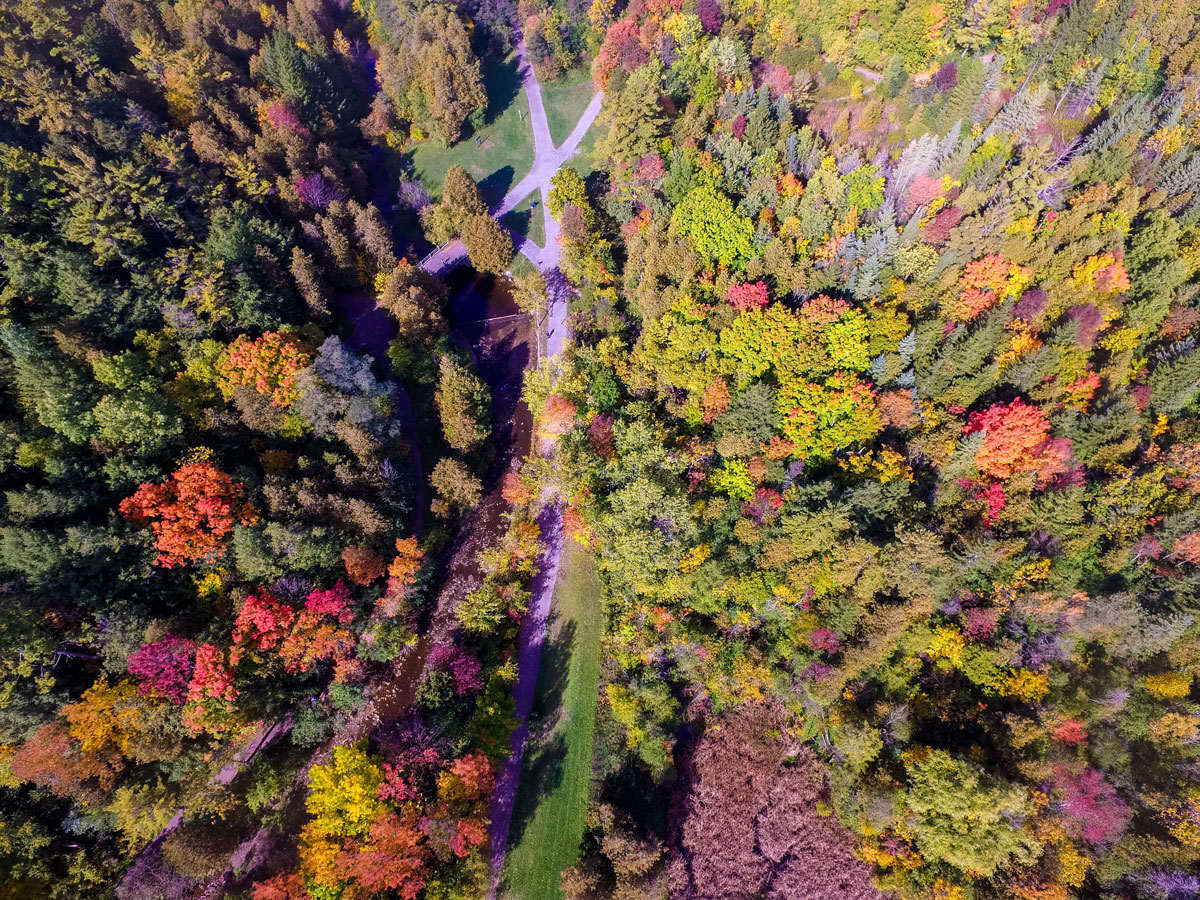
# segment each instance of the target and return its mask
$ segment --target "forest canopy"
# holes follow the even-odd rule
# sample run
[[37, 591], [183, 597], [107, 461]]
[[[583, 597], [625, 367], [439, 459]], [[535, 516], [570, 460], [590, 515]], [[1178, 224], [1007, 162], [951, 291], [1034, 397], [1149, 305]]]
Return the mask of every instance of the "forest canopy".
[[[550, 872], [550, 895], [575, 900], [887, 897], [913, 900], [1175, 900], [1200, 894], [1200, 20], [1188, 0], [37, 0], [10, 0], [0, 17], [0, 897], [178, 900], [218, 891], [239, 900], [475, 900], [492, 894], [518, 777], [535, 794], [568, 790], [581, 835], [556, 829], [570, 866]], [[582, 765], [567, 776], [510, 756], [528, 733], [550, 745], [575, 708], [530, 721], [521, 691], [566, 695], [526, 652], [553, 594], [561, 530], [596, 567], [596, 596], [572, 599], [601, 622], [596, 642], [550, 647], [551, 666], [585, 653], [594, 664]], [[454, 302], [484, 283], [510, 295], [522, 336], [503, 342], [465, 336]], [[538, 361], [514, 366], [501, 384], [484, 364], [497, 346]], [[567, 153], [544, 135], [573, 125], [600, 110]], [[469, 264], [470, 276], [448, 276], [429, 259]], [[535, 832], [518, 815], [510, 841]]]
[[[836, 814], [883, 891], [912, 898], [1188, 897], [1199, 891], [1195, 699], [1200, 358], [1196, 349], [1200, 174], [1196, 16], [1188, 3], [1043, 2], [665, 3], [593, 4], [592, 77], [605, 94], [593, 176], [557, 199], [576, 335], [562, 364], [545, 364], [526, 389], [557, 435], [568, 531], [595, 553], [605, 584], [606, 627], [592, 812], [583, 860], [565, 881], [570, 897], [848, 896], [867, 889], [849, 867], [806, 869], [823, 886], [789, 881], [790, 857], [777, 847], [809, 817]], [[807, 796], [791, 766], [809, 769], [812, 750], [825, 772], [804, 806], [773, 813], [783, 790]], [[655, 865], [631, 875], [617, 839], [655, 847]], [[668, 806], [664, 822], [638, 804], [648, 795]]]

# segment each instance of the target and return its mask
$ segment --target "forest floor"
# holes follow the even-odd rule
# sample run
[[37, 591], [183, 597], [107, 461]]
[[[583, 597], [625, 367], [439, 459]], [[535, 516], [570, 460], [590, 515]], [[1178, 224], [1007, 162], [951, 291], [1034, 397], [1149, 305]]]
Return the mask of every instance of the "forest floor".
[[591, 554], [576, 542], [568, 541], [563, 553], [530, 723], [531, 735], [524, 762], [509, 835], [509, 850], [500, 881], [500, 895], [515, 900], [559, 900], [561, 872], [578, 862], [579, 846], [585, 830], [591, 787], [594, 734], [601, 660], [602, 616], [599, 587]]

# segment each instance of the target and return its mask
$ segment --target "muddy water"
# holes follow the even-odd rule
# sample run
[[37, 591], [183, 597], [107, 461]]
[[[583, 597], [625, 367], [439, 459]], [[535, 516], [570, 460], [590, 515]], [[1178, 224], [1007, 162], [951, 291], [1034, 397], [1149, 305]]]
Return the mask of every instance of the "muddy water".
[[450, 278], [453, 333], [454, 339], [472, 350], [481, 375], [493, 394], [493, 442], [497, 450], [497, 458], [491, 474], [496, 480], [507, 471], [506, 461], [523, 458], [529, 449], [532, 427], [530, 412], [520, 398], [524, 370], [531, 364], [532, 330], [527, 317], [522, 316], [513, 299], [508, 279], [488, 275], [478, 276], [471, 270], [459, 268]]
[[439, 578], [440, 587], [429, 620], [416, 644], [398, 659], [392, 679], [375, 695], [373, 724], [383, 727], [399, 719], [414, 700], [426, 656], [433, 644], [450, 637], [455, 625], [453, 610], [461, 599], [483, 581], [477, 562], [478, 551], [499, 540], [505, 532], [507, 504], [501, 494], [503, 476], [530, 451], [533, 418], [520, 396], [524, 371], [531, 363], [533, 331], [527, 317], [520, 316], [506, 280], [461, 267], [450, 276], [452, 339], [473, 354], [479, 372], [492, 393], [492, 435], [490, 442], [497, 452], [485, 479], [483, 501], [463, 524]]

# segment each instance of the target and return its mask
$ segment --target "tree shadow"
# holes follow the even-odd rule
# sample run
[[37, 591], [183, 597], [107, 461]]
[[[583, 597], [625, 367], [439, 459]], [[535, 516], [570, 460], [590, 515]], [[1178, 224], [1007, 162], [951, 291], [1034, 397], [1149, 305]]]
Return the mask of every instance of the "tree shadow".
[[490, 207], [502, 200], [514, 183], [515, 177], [515, 169], [510, 165], [505, 165], [492, 172], [479, 182], [479, 187], [485, 201]]
[[534, 707], [530, 719], [530, 733], [525, 749], [520, 783], [514, 805], [508, 840], [510, 848], [519, 843], [540, 802], [562, 783], [567, 752], [566, 733], [569, 716], [562, 703], [568, 681], [570, 664], [576, 641], [576, 624], [571, 620], [556, 627], [552, 620], [547, 640], [543, 647]]
[[511, 232], [523, 238], [529, 238], [529, 232], [534, 210], [527, 208], [522, 210], [512, 210], [505, 214], [502, 222]]
[[522, 82], [516, 57], [502, 58], [497, 55], [485, 57], [482, 74], [484, 82], [487, 86], [488, 104], [484, 112], [484, 122], [489, 126], [516, 100], [522, 88]]

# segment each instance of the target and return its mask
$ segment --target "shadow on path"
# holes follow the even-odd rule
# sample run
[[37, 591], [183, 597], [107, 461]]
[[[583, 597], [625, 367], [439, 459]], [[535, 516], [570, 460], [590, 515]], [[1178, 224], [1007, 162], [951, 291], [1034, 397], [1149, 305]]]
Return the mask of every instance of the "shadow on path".
[[567, 750], [565, 721], [570, 714], [563, 709], [563, 700], [568, 682], [571, 658], [575, 650], [577, 626], [572, 621], [556, 629], [551, 621], [547, 629], [551, 636], [542, 651], [539, 677], [536, 687], [536, 705], [531, 714], [529, 740], [519, 791], [514, 805], [507, 843], [515, 846], [520, 843], [526, 828], [543, 798], [558, 788], [563, 779]]

